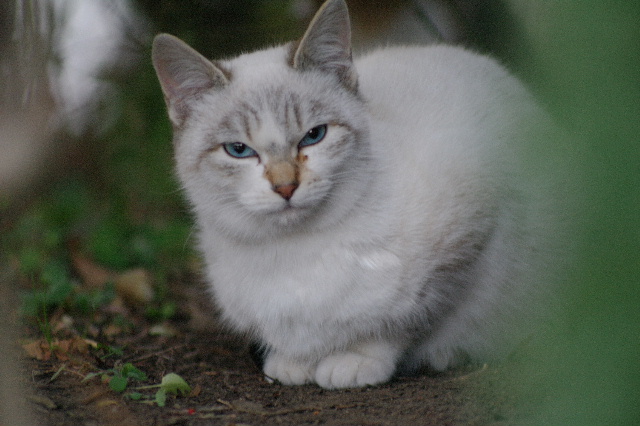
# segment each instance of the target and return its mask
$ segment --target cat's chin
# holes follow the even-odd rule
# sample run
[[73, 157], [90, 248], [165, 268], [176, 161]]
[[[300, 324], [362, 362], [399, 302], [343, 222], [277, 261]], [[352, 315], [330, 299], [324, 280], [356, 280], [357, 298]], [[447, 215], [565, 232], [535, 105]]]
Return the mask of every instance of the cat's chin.
[[267, 214], [268, 219], [272, 221], [277, 225], [285, 227], [295, 225], [309, 217], [311, 213], [311, 209], [305, 207], [293, 205], [289, 203], [280, 208]]

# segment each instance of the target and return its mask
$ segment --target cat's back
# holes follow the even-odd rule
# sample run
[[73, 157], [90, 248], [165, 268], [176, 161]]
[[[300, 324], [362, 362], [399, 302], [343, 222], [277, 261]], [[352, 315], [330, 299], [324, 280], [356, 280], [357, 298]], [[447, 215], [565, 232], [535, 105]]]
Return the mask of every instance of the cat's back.
[[[447, 155], [480, 160], [475, 164], [480, 167], [483, 157], [490, 163], [499, 163], [500, 152], [505, 147], [511, 149], [521, 144], [527, 132], [524, 127], [532, 128], [536, 117], [543, 115], [530, 93], [523, 84], [494, 59], [463, 48], [444, 45], [381, 48], [359, 58], [355, 62], [359, 80], [359, 89], [372, 116], [374, 139], [387, 151], [390, 143], [394, 144], [397, 155], [448, 161]], [[438, 159], [438, 152], [445, 157]]]
[[[525, 127], [534, 128], [532, 117], [540, 112], [526, 88], [501, 65], [493, 59], [462, 48], [443, 45], [383, 48], [355, 60], [359, 80], [359, 89], [371, 115], [372, 145], [380, 164], [387, 167], [383, 180], [396, 204], [405, 206], [408, 211], [430, 211], [425, 217], [442, 217], [445, 222], [454, 221], [465, 222], [470, 212], [492, 209], [502, 193], [522, 185], [521, 179], [511, 179], [519, 173], [521, 159], [518, 150], [528, 142]], [[415, 214], [414, 225], [430, 229]]]
[[505, 68], [492, 58], [460, 47], [445, 45], [432, 45], [430, 46], [401, 46], [378, 49], [358, 58], [355, 62], [361, 90], [367, 97], [385, 99], [389, 101], [419, 97], [426, 101], [444, 101], [462, 96], [467, 97], [467, 101], [473, 103], [474, 99], [487, 101], [486, 97], [471, 97], [471, 95], [489, 94], [495, 90], [504, 93], [515, 90], [520, 91], [522, 86]]
[[426, 120], [442, 125], [447, 123], [456, 124], [465, 122], [471, 125], [474, 119], [483, 111], [490, 111], [516, 103], [526, 105], [530, 103], [529, 95], [523, 85], [500, 64], [491, 58], [460, 47], [444, 45], [381, 48], [359, 58], [356, 61], [361, 93], [368, 102], [374, 113], [387, 114], [391, 117], [397, 114], [410, 122], [418, 123]]

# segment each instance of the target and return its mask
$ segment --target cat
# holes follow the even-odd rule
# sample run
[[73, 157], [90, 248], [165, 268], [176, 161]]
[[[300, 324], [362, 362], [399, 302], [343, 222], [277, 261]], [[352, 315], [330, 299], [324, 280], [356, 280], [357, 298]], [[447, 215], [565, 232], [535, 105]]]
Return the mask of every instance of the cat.
[[151, 56], [164, 95], [173, 129], [177, 173], [194, 211], [208, 281], [223, 319], [232, 329], [258, 342], [265, 355], [263, 370], [267, 377], [290, 386], [311, 383], [330, 389], [383, 384], [398, 374], [428, 368], [440, 371], [467, 361], [498, 358], [519, 336], [510, 327], [535, 309], [537, 266], [543, 265], [545, 217], [539, 203], [544, 197], [518, 150], [540, 138], [552, 125], [529, 91], [493, 59], [458, 47], [439, 45], [382, 48], [354, 60], [351, 51], [349, 14], [345, 0], [328, 0], [319, 9], [300, 41], [212, 62], [172, 35], [156, 35]]

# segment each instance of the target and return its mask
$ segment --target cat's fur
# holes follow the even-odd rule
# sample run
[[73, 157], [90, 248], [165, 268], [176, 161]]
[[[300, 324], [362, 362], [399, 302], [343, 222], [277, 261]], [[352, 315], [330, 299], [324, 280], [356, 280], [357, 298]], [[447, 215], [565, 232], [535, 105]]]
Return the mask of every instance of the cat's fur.
[[[301, 41], [212, 63], [172, 36], [160, 35], [154, 41], [153, 58], [174, 128], [177, 171], [195, 211], [210, 284], [225, 321], [236, 330], [248, 334], [266, 348], [265, 374], [286, 384], [316, 383], [327, 388], [355, 387], [387, 381], [399, 369], [412, 370], [424, 364], [439, 370], [454, 365], [466, 356], [485, 357], [495, 353], [503, 334], [531, 302], [533, 267], [538, 263], [543, 222], [532, 178], [524, 175], [517, 151], [548, 123], [523, 86], [492, 59], [459, 48], [443, 46], [386, 48], [352, 62], [348, 13], [344, 0], [328, 0], [317, 14]], [[232, 158], [223, 144], [242, 142], [258, 154], [247, 158]], [[318, 143], [297, 147], [309, 130], [327, 123], [326, 137]]]

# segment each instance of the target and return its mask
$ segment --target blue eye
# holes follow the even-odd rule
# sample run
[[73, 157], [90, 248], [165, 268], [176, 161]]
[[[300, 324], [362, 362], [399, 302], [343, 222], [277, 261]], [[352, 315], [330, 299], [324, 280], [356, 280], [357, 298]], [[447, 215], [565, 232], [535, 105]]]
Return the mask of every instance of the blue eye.
[[247, 158], [257, 156], [256, 151], [251, 148], [244, 143], [236, 142], [231, 143], [227, 143], [223, 144], [224, 150], [231, 156], [235, 158]]
[[313, 145], [320, 142], [326, 135], [327, 125], [320, 125], [313, 128], [309, 130], [299, 143], [298, 145], [300, 148], [308, 146]]

